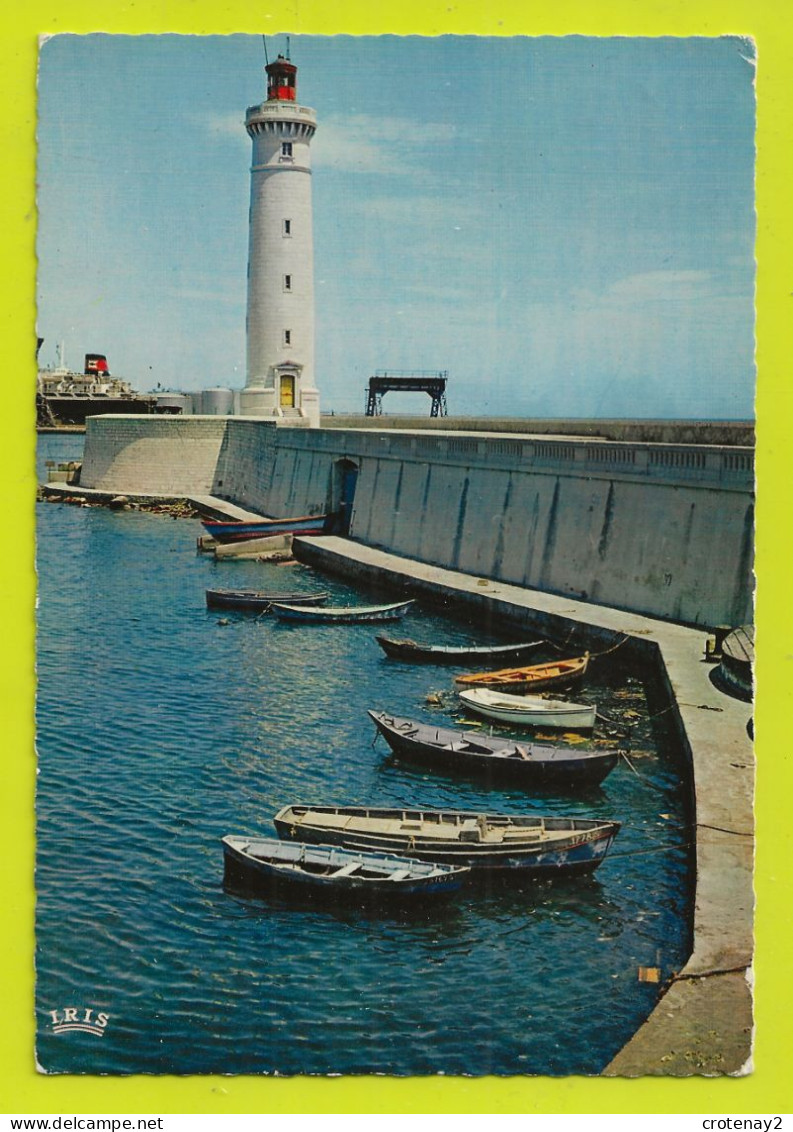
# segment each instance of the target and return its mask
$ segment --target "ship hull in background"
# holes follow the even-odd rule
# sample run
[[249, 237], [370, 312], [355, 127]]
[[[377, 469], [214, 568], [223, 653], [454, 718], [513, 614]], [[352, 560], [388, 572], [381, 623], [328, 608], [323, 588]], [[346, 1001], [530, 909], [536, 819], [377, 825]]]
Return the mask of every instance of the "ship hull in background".
[[40, 428], [74, 425], [84, 425], [87, 417], [104, 414], [141, 414], [148, 415], [158, 412], [156, 398], [152, 397], [120, 396], [46, 396], [38, 395], [36, 401], [36, 425]]

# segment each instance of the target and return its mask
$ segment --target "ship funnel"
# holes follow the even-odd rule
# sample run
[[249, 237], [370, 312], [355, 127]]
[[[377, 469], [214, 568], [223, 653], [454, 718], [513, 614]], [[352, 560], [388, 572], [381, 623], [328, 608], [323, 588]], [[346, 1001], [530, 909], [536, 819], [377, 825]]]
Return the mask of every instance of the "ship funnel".
[[106, 356], [97, 354], [85, 354], [84, 374], [102, 374], [109, 377], [109, 371]]

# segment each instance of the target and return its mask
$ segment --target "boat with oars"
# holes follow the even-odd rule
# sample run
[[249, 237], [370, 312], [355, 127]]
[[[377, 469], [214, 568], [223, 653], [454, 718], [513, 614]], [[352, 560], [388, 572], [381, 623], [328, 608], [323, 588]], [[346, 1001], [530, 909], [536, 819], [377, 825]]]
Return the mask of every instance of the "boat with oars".
[[304, 606], [322, 605], [329, 597], [328, 592], [308, 593], [279, 593], [251, 590], [206, 589], [206, 605], [210, 608], [232, 609], [264, 613], [269, 612], [273, 604], [278, 603], [296, 604]]
[[511, 663], [517, 664], [529, 659], [544, 642], [540, 640], [528, 642], [490, 646], [478, 646], [466, 645], [456, 646], [421, 644], [409, 639], [394, 639], [378, 634], [376, 641], [389, 658], [411, 663], [446, 664], [466, 663], [477, 664], [492, 663], [496, 664]]
[[602, 862], [621, 826], [616, 821], [575, 817], [543, 817], [531, 814], [509, 815], [466, 811], [323, 805], [287, 805], [273, 819], [279, 837], [285, 840], [337, 845], [351, 849], [404, 855], [420, 860], [460, 865], [518, 876], [545, 877], [594, 871]]
[[310, 607], [305, 605], [273, 603], [271, 609], [279, 619], [296, 622], [309, 623], [331, 623], [335, 624], [392, 620], [404, 617], [415, 601], [410, 601], [380, 605], [339, 607]]
[[592, 730], [595, 725], [597, 710], [596, 705], [578, 704], [566, 701], [547, 699], [539, 696], [517, 695], [485, 688], [474, 688], [457, 692], [463, 706], [477, 714], [493, 721], [531, 728], [557, 729], [578, 732]]
[[515, 692], [532, 692], [550, 688], [567, 686], [583, 678], [587, 670], [590, 657], [588, 652], [577, 658], [553, 661], [530, 666], [481, 673], [465, 674], [455, 677], [455, 682], [467, 686], [484, 687]]
[[224, 857], [224, 881], [231, 886], [243, 886], [267, 893], [303, 895], [313, 898], [329, 897], [334, 900], [352, 900], [356, 902], [414, 900], [440, 897], [458, 891], [470, 870], [464, 866], [415, 860], [405, 857], [324, 845], [315, 845], [268, 838], [227, 835], [222, 838]]
[[620, 752], [615, 749], [583, 749], [566, 746], [543, 745], [501, 737], [439, 727], [410, 719], [369, 710], [368, 714], [396, 757], [447, 771], [486, 776], [492, 782], [511, 782], [535, 789], [542, 787], [572, 790], [583, 789], [597, 785], [615, 768]]

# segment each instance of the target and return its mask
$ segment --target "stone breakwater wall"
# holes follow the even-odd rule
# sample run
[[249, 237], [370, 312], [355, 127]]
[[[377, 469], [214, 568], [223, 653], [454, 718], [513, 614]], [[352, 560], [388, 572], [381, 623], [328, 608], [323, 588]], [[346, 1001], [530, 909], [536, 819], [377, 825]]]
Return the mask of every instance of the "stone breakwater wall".
[[106, 415], [87, 418], [85, 446], [80, 481], [82, 486], [119, 494], [164, 494], [175, 496], [211, 493], [228, 418], [212, 417], [156, 417]]
[[82, 485], [126, 494], [139, 491], [218, 495], [251, 510], [277, 516], [338, 512], [346, 501], [350, 536], [358, 542], [426, 563], [571, 598], [695, 625], [738, 624], [752, 620], [753, 454], [751, 447], [615, 442], [578, 438], [476, 433], [345, 429], [291, 429], [253, 418], [135, 418], [105, 417], [88, 420]]

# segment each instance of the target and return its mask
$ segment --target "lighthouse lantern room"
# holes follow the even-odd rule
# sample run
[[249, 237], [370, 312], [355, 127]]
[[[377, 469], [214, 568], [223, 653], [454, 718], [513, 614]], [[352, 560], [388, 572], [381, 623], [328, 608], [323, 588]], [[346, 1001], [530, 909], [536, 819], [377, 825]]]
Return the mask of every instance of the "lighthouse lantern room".
[[278, 59], [273, 63], [266, 66], [267, 82], [267, 101], [277, 100], [288, 101], [296, 101], [296, 79], [297, 67], [284, 57], [279, 55]]

